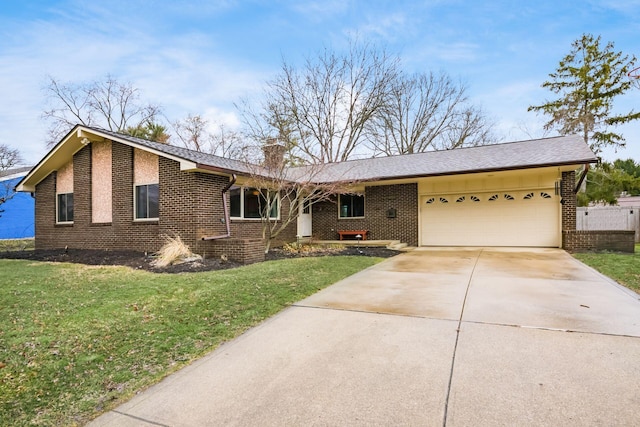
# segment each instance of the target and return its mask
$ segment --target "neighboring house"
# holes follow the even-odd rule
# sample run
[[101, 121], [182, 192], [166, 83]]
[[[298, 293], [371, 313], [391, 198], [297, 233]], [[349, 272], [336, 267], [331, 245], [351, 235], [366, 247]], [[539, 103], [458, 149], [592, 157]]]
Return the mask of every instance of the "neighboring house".
[[[8, 200], [0, 205], [0, 239], [34, 238], [34, 233], [35, 203], [31, 194], [25, 193], [16, 193]], [[27, 167], [13, 168], [0, 172], [0, 198], [13, 192], [14, 187], [24, 178], [31, 169], [31, 166]]]
[[[571, 251], [576, 242], [576, 171], [584, 165], [597, 162], [597, 158], [579, 136], [565, 136], [460, 149], [328, 164], [317, 178], [321, 182], [344, 181], [351, 183], [351, 194], [338, 195], [333, 202], [320, 202], [306, 208], [297, 223], [293, 222], [279, 238], [281, 242], [295, 240], [297, 235], [311, 235], [319, 239], [336, 239], [340, 230], [368, 230], [368, 239], [399, 240], [413, 246], [508, 246], [563, 247]], [[60, 141], [20, 183], [17, 190], [36, 193], [36, 248], [88, 248], [120, 250], [156, 251], [162, 244], [164, 235], [178, 235], [197, 252], [210, 256], [224, 254], [243, 263], [264, 259], [258, 210], [259, 192], [243, 186], [253, 170], [246, 163], [79, 125]], [[283, 203], [272, 213], [275, 221], [290, 208]], [[291, 169], [292, 176], [305, 173], [305, 167]], [[223, 196], [230, 207], [225, 213]]]

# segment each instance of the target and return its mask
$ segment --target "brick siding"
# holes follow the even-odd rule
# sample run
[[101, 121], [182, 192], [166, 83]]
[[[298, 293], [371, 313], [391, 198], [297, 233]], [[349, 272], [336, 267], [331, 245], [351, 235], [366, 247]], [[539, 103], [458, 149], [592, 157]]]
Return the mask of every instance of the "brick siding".
[[[260, 222], [243, 221], [231, 224], [231, 238], [204, 242], [201, 237], [224, 235], [226, 231], [221, 193], [229, 181], [227, 177], [204, 173], [180, 171], [178, 162], [159, 156], [159, 219], [154, 221], [134, 221], [133, 202], [133, 147], [114, 142], [112, 146], [112, 175], [113, 191], [112, 198], [113, 214], [111, 223], [91, 224], [91, 146], [86, 146], [76, 153], [73, 158], [74, 180], [74, 221], [72, 225], [56, 225], [56, 172], [52, 173], [37, 185], [35, 198], [36, 210], [36, 236], [35, 243], [37, 249], [77, 248], [82, 249], [129, 250], [144, 252], [155, 252], [162, 246], [164, 236], [179, 236], [194, 252], [218, 257], [224, 254], [230, 259], [245, 263], [264, 260], [264, 244], [261, 238]], [[276, 243], [295, 240], [295, 220], [281, 235]]]
[[635, 231], [631, 230], [568, 230], [563, 232], [563, 246], [567, 251], [573, 252], [601, 251], [605, 250], [629, 253], [634, 253], [635, 245]]
[[[314, 238], [325, 240], [333, 240], [338, 239], [337, 230], [368, 230], [367, 238], [373, 240], [399, 240], [412, 246], [417, 246], [418, 240], [418, 198], [417, 183], [391, 185], [371, 186], [365, 187], [365, 217], [353, 219], [338, 218], [337, 200], [315, 203], [312, 208], [313, 232]], [[396, 218], [387, 218], [387, 210], [396, 208]]]
[[207, 258], [219, 258], [225, 255], [228, 259], [247, 264], [265, 261], [265, 245], [263, 239], [237, 239], [229, 238], [227, 239], [205, 241], [201, 246], [201, 254]]
[[571, 231], [576, 230], [576, 215], [577, 197], [574, 191], [576, 183], [575, 178], [575, 171], [568, 171], [566, 172], [562, 172], [561, 190], [562, 210], [562, 217], [561, 219], [562, 231]]

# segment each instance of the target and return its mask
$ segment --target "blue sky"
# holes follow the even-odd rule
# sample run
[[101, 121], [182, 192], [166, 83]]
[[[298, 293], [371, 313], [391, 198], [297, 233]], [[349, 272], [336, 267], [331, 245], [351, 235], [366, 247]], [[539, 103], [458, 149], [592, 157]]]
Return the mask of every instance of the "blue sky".
[[[195, 1], [113, 0], [106, 2], [71, 0], [4, 0], [0, 7], [0, 142], [21, 150], [27, 163], [36, 163], [45, 153], [46, 124], [41, 120], [47, 74], [64, 81], [80, 82], [102, 78], [109, 73], [140, 88], [144, 98], [162, 105], [169, 119], [183, 118], [188, 114], [201, 114], [211, 121], [234, 127], [239, 121], [233, 102], [260, 90], [265, 82], [278, 72], [283, 58], [290, 63], [297, 64], [324, 47], [341, 51], [353, 35], [375, 43], [400, 56], [407, 71], [443, 71], [467, 83], [472, 101], [481, 106], [496, 123], [501, 142], [543, 136], [544, 117], [526, 111], [529, 105], [541, 104], [552, 95], [540, 87], [568, 51], [572, 42], [586, 32], [602, 36], [603, 42], [614, 41], [616, 50], [640, 57], [640, 0], [492, 1], [469, 0], [395, 1], [333, 0], [315, 1], [209, 0]], [[627, 149], [604, 152], [605, 160], [631, 157], [640, 162], [640, 123], [619, 127], [627, 140]], [[618, 111], [640, 110], [640, 88], [618, 100]]]

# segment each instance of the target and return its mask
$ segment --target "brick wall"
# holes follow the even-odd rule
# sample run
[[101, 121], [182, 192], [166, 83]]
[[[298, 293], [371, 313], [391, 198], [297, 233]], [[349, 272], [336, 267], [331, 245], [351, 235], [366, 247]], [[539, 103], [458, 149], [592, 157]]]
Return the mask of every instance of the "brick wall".
[[576, 214], [577, 198], [574, 191], [576, 182], [575, 181], [575, 171], [568, 171], [566, 172], [562, 172], [561, 190], [562, 210], [562, 231], [576, 230]]
[[34, 199], [35, 201], [35, 245], [36, 249], [58, 247], [65, 246], [55, 242], [56, 234], [53, 229], [56, 219], [56, 205], [55, 201], [56, 181], [57, 172], [53, 172], [37, 185]]
[[[201, 237], [222, 235], [226, 232], [221, 194], [228, 181], [227, 177], [197, 172], [181, 172], [177, 161], [159, 157], [160, 220], [150, 221], [134, 221], [133, 202], [133, 148], [119, 143], [112, 143], [112, 198], [113, 214], [111, 223], [92, 224], [91, 219], [91, 145], [85, 147], [74, 155], [74, 223], [70, 225], [56, 225], [56, 175], [55, 171], [36, 186], [36, 249], [70, 248], [116, 250], [129, 250], [145, 252], [156, 252], [162, 245], [164, 236], [178, 236], [197, 253], [226, 254], [229, 258], [243, 262], [253, 262], [264, 259], [264, 251], [259, 222], [251, 224], [232, 224], [232, 238], [227, 241], [203, 241]], [[295, 233], [295, 221], [283, 234], [283, 239]]]
[[205, 241], [201, 247], [201, 253], [204, 257], [211, 258], [219, 258], [224, 255], [229, 259], [246, 264], [265, 261], [265, 247], [263, 239], [239, 239], [229, 238], [227, 239]]
[[577, 198], [574, 192], [576, 174], [572, 171], [562, 173], [561, 196], [563, 201], [562, 210], [562, 248], [570, 252], [600, 251], [607, 250], [634, 253], [635, 231], [615, 230], [577, 230]]
[[[320, 202], [313, 205], [313, 236], [318, 239], [325, 240], [333, 240], [338, 239], [337, 230], [368, 230], [367, 238], [373, 240], [398, 240], [416, 247], [418, 243], [418, 200], [417, 183], [380, 186], [370, 186], [365, 188], [365, 218], [359, 219], [338, 219], [338, 212], [337, 201], [329, 202]], [[396, 218], [387, 218], [387, 211], [392, 208], [396, 210]]]
[[606, 250], [619, 252], [634, 253], [635, 239], [635, 232], [628, 230], [567, 230], [563, 232], [563, 248], [570, 252], [602, 251]]
[[640, 243], [640, 205], [636, 206], [601, 206], [577, 207], [576, 226], [576, 230], [635, 230], [635, 241]]

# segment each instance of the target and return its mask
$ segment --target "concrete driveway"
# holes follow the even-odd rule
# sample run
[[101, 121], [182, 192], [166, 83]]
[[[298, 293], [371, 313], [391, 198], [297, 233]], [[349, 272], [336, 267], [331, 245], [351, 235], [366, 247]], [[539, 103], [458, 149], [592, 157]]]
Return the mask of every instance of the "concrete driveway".
[[298, 303], [94, 421], [93, 426], [324, 425], [514, 426], [519, 425], [640, 425], [640, 302], [638, 294], [628, 291], [557, 249], [455, 248], [422, 248], [393, 258], [346, 279]]

